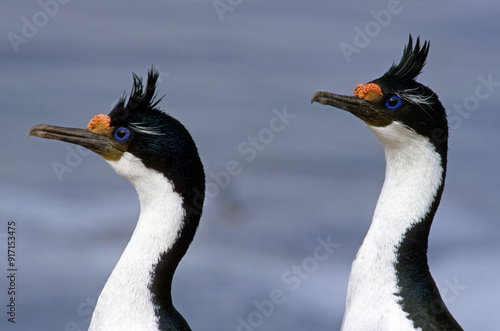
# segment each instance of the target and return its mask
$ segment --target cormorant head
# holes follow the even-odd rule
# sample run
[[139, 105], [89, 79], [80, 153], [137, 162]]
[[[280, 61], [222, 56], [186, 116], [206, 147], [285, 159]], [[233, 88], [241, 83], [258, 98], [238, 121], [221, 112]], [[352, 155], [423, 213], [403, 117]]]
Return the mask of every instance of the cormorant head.
[[174, 183], [175, 189], [183, 192], [192, 191], [194, 186], [199, 192], [204, 192], [204, 178], [203, 167], [194, 142], [190, 134], [180, 122], [156, 108], [161, 99], [156, 99], [156, 84], [160, 74], [152, 68], [148, 74], [146, 86], [144, 87], [141, 79], [134, 74], [134, 85], [127, 102], [125, 97], [121, 98], [114, 108], [108, 115], [100, 114], [91, 119], [86, 129], [68, 128], [49, 125], [36, 125], [29, 131], [29, 135], [49, 139], [54, 139], [80, 145], [98, 154], [108, 161], [119, 174], [129, 179], [138, 175], [134, 173], [133, 165], [126, 167], [119, 167], [113, 166], [122, 159], [127, 159], [126, 155], [132, 155], [141, 161], [145, 167], [161, 173]]
[[313, 95], [311, 102], [315, 102], [336, 107], [350, 112], [362, 120], [370, 127], [385, 127], [395, 122], [426, 137], [439, 149], [447, 147], [448, 129], [445, 111], [436, 94], [427, 87], [414, 80], [420, 74], [425, 64], [429, 48], [428, 40], [421, 46], [418, 37], [414, 46], [411, 35], [408, 44], [405, 48], [400, 63], [392, 65], [384, 75], [366, 84], [358, 84], [354, 91], [354, 96], [345, 96], [323, 91], [317, 92]]

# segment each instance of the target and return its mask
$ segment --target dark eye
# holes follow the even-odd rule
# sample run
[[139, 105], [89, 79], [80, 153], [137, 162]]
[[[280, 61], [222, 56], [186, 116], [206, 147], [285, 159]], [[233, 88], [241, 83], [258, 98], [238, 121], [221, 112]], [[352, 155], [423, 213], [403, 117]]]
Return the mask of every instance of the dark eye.
[[128, 129], [124, 127], [120, 127], [115, 130], [114, 135], [115, 140], [116, 140], [119, 142], [123, 142], [127, 141], [130, 137], [131, 134], [129, 129]]
[[402, 100], [398, 96], [394, 95], [387, 100], [386, 104], [386, 108], [393, 110], [398, 109], [402, 104]]

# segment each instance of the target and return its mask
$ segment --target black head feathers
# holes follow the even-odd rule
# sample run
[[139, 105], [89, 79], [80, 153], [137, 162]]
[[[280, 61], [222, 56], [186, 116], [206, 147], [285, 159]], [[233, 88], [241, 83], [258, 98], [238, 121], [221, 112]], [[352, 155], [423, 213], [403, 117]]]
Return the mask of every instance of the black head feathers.
[[147, 109], [154, 109], [157, 104], [161, 101], [163, 97], [156, 100], [156, 89], [157, 81], [159, 77], [159, 73], [156, 69], [152, 68], [148, 70], [148, 76], [147, 81], [145, 89], [143, 85], [142, 79], [135, 74], [133, 76], [134, 84], [130, 96], [126, 105], [125, 104], [126, 98], [125, 96], [120, 99], [118, 103], [115, 107], [122, 108], [127, 108], [131, 110], [138, 108], [146, 110]]
[[185, 126], [174, 118], [157, 108], [158, 104], [162, 98], [156, 98], [156, 87], [159, 76], [159, 72], [152, 67], [148, 72], [148, 76], [145, 87], [141, 78], [133, 74], [134, 84], [127, 102], [124, 96], [109, 114], [111, 129], [121, 129], [130, 133], [127, 142], [127, 152], [140, 159], [145, 166], [162, 173], [174, 183], [175, 188], [187, 201], [192, 192], [193, 184], [200, 192], [204, 192], [204, 171], [194, 141]]
[[127, 102], [127, 95], [122, 96], [114, 108], [109, 114], [112, 126], [122, 126], [134, 123], [144, 126], [144, 124], [151, 128], [158, 127], [157, 121], [168, 116], [157, 108], [156, 107], [163, 98], [164, 97], [157, 98], [156, 90], [159, 73], [153, 66], [152, 68], [148, 70], [148, 76], [146, 86], [143, 85], [143, 79], [133, 73], [133, 87]]
[[429, 49], [429, 43], [427, 40], [420, 48], [420, 41], [418, 36], [414, 48], [412, 37], [410, 34], [408, 44], [405, 48], [401, 59], [398, 65], [393, 64], [391, 67], [379, 80], [393, 80], [402, 82], [415, 80], [416, 77], [421, 73], [426, 61]]

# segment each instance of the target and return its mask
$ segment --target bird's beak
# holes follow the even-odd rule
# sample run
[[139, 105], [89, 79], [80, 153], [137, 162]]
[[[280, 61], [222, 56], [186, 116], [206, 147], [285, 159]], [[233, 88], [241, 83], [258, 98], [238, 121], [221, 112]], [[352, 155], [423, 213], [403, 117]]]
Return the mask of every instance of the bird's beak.
[[98, 154], [107, 160], [114, 161], [119, 160], [126, 150], [123, 145], [114, 140], [111, 134], [95, 133], [86, 129], [72, 128], [54, 126], [50, 125], [40, 124], [31, 128], [28, 135], [47, 139], [58, 140], [75, 144], [82, 146]]
[[393, 120], [386, 111], [368, 101], [362, 99], [357, 96], [348, 96], [336, 94], [324, 91], [318, 91], [312, 96], [311, 103], [316, 102], [325, 105], [329, 105], [349, 112], [361, 119], [367, 124], [373, 126], [385, 126], [391, 123]]

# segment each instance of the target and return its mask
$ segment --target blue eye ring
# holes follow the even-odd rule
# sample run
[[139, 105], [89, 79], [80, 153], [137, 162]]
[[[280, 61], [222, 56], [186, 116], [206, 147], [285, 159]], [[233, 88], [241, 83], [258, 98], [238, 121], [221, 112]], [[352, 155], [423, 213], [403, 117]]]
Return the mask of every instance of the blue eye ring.
[[402, 102], [401, 98], [395, 95], [387, 99], [386, 104], [386, 108], [390, 110], [395, 110], [401, 107], [402, 103]]
[[122, 127], [120, 127], [115, 130], [113, 135], [116, 141], [121, 142], [125, 142], [130, 138], [131, 134], [130, 130], [128, 128]]

